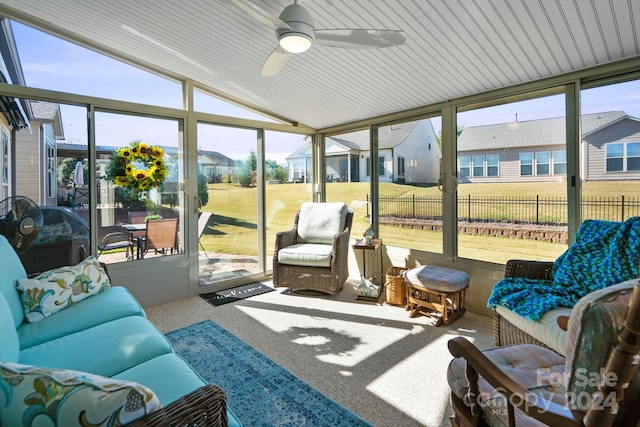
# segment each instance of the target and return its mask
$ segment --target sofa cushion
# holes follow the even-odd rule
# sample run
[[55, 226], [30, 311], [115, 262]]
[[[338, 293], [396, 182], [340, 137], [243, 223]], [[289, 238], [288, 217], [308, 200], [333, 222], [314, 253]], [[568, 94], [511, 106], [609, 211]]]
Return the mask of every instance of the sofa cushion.
[[[114, 379], [119, 379], [133, 381], [137, 383], [143, 384], [152, 389], [156, 392], [161, 403], [165, 405], [189, 393], [206, 384], [206, 381], [183, 359], [175, 353], [171, 353], [159, 356], [133, 367], [113, 376]], [[241, 426], [241, 424], [230, 408], [227, 408], [227, 415], [229, 427]]]
[[294, 244], [278, 251], [278, 262], [282, 264], [316, 267], [331, 267], [332, 252], [333, 248], [332, 245], [320, 244]]
[[102, 292], [111, 286], [109, 278], [95, 257], [91, 256], [74, 266], [61, 267], [44, 272], [32, 279], [18, 279], [16, 286], [23, 306], [26, 319], [30, 322], [37, 322], [92, 295]]
[[54, 368], [73, 369], [110, 377], [133, 366], [137, 365], [160, 355], [172, 352], [172, 348], [166, 338], [146, 319], [140, 316], [131, 316], [100, 324], [92, 328], [70, 334], [20, 351], [19, 363], [34, 365], [45, 365]]
[[16, 280], [22, 278], [26, 278], [27, 274], [18, 256], [4, 235], [0, 235], [0, 291], [4, 296], [9, 307], [11, 313], [14, 326], [17, 329], [24, 320], [24, 313], [21, 302], [15, 287]]
[[301, 206], [297, 229], [298, 235], [297, 239], [299, 243], [332, 244], [334, 235], [344, 231], [348, 207], [343, 203], [320, 203], [304, 202]]
[[185, 395], [206, 384], [206, 382], [183, 358], [172, 352], [155, 357], [149, 360], [129, 368], [113, 376], [114, 379], [118, 379], [132, 381], [142, 384], [154, 390], [162, 404], [165, 405]]
[[84, 300], [79, 304], [74, 304], [56, 314], [34, 323], [24, 322], [17, 330], [21, 350], [27, 348], [104, 323], [120, 318], [135, 315], [145, 317], [144, 309], [125, 287], [115, 286], [107, 290]]
[[17, 332], [14, 326], [10, 309], [2, 293], [0, 293], [0, 360], [18, 362], [20, 345]]
[[133, 382], [112, 379], [77, 371], [50, 369], [4, 362], [0, 362], [0, 380], [3, 385], [0, 389], [0, 424], [9, 426], [26, 425], [55, 425], [66, 426], [79, 424], [97, 426], [123, 425], [139, 418], [160, 408], [160, 402], [157, 397], [149, 388]]
[[[601, 368], [605, 366], [611, 347], [617, 340], [617, 335], [623, 324], [626, 311], [634, 287], [638, 284], [638, 279], [634, 279], [594, 292], [582, 298], [576, 305], [570, 318], [567, 333], [567, 348], [566, 371], [574, 374], [568, 377], [567, 390], [574, 396], [591, 396], [596, 390], [598, 382], [601, 378]], [[638, 371], [633, 382], [640, 382], [640, 371]], [[578, 406], [578, 410], [586, 409]]]

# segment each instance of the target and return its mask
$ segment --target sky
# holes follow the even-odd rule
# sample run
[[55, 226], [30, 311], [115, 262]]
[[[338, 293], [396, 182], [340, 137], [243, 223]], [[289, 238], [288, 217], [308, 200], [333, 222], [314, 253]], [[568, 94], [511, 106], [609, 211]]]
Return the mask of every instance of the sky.
[[[11, 22], [27, 86], [180, 109], [182, 105], [181, 84], [165, 79], [18, 23]], [[142, 140], [152, 144], [177, 147], [177, 124], [171, 121], [126, 117], [103, 113], [96, 116], [96, 140], [98, 145], [113, 146], [123, 146], [134, 140]], [[251, 151], [256, 151], [255, 131], [218, 126], [199, 126], [199, 149], [217, 151], [233, 159], [245, 160]], [[194, 106], [200, 111], [223, 115], [268, 121], [273, 120], [197, 91], [194, 97]], [[61, 112], [66, 141], [70, 143], [87, 144], [86, 109], [82, 107], [62, 105]], [[303, 135], [287, 134], [279, 132], [268, 132], [266, 140], [267, 159], [272, 159], [284, 164], [286, 156], [305, 143]]]
[[[18, 23], [12, 24], [26, 82], [28, 86], [175, 108], [181, 108], [181, 85], [54, 37]], [[177, 124], [149, 119], [120, 119], [116, 116], [103, 114], [96, 120], [96, 138], [99, 145], [123, 146], [134, 140], [143, 140], [152, 144], [177, 147]], [[467, 127], [516, 121], [524, 121], [563, 116], [565, 107], [562, 94], [461, 113], [458, 117], [458, 124]], [[581, 91], [582, 114], [620, 110], [640, 119], [640, 80]], [[199, 149], [217, 151], [233, 159], [245, 159], [251, 151], [255, 151], [255, 132], [227, 127], [199, 126]], [[270, 132], [266, 136], [266, 158], [284, 163], [286, 157], [305, 143], [303, 136]], [[267, 118], [198, 92], [194, 98], [195, 109], [217, 114], [269, 121]], [[68, 142], [86, 144], [86, 113], [84, 108], [61, 106], [65, 136]], [[440, 120], [432, 120], [436, 134], [440, 131]]]

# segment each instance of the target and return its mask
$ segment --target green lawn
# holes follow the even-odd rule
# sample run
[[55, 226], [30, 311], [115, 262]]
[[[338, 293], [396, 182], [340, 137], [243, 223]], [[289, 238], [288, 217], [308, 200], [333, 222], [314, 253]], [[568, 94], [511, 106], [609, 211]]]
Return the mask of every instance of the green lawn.
[[[236, 184], [209, 184], [209, 202], [203, 209], [214, 212], [213, 225], [205, 231], [202, 240], [208, 251], [233, 254], [257, 255], [257, 190], [253, 188], [243, 188]], [[502, 263], [518, 256], [528, 259], [554, 259], [566, 249], [566, 245], [506, 238], [458, 235], [459, 256]], [[266, 185], [267, 247], [271, 254], [276, 232], [292, 228], [294, 216], [301, 203], [312, 199], [310, 183]], [[555, 183], [461, 184], [458, 189], [459, 198], [470, 194], [477, 196], [512, 196], [539, 195], [566, 197], [566, 183]], [[359, 238], [368, 225], [366, 203], [356, 207], [353, 201], [365, 201], [369, 190], [369, 183], [327, 183], [327, 201], [345, 201], [354, 211], [354, 221], [351, 238]], [[442, 233], [381, 225], [380, 234], [386, 244], [438, 253], [442, 252]], [[636, 182], [586, 183], [583, 189], [583, 195], [589, 197], [624, 195], [628, 197], [640, 197], [640, 187]], [[416, 197], [441, 194], [435, 186], [426, 188], [388, 183], [380, 183], [380, 195], [398, 197], [415, 195]]]

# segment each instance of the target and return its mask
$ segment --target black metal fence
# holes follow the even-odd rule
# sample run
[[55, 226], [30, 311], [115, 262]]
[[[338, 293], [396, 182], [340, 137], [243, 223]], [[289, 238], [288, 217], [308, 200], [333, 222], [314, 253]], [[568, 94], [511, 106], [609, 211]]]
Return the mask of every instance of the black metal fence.
[[[473, 222], [497, 222], [526, 223], [552, 225], [567, 225], [567, 197], [521, 196], [483, 197], [474, 197], [469, 195], [458, 198], [458, 219]], [[424, 219], [442, 219], [442, 197], [434, 196], [416, 197], [415, 195], [407, 197], [392, 197], [380, 196], [379, 201], [379, 216]], [[611, 196], [613, 197], [603, 197], [581, 198], [583, 218], [589, 218], [616, 221], [623, 221], [631, 217], [640, 216], [640, 197]]]

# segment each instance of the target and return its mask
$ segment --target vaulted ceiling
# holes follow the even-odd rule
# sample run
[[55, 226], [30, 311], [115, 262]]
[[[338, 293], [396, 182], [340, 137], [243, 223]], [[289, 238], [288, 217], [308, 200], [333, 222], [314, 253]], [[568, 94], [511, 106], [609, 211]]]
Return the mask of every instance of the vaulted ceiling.
[[[256, 20], [229, 0], [111, 0], [97, 1], [75, 0], [0, 0], [0, 14], [57, 34], [94, 49], [181, 79], [187, 78], [248, 105], [315, 128], [323, 128], [422, 106], [629, 58], [640, 56], [640, 2], [629, 0], [456, 0], [349, 0], [300, 0], [314, 18], [317, 28], [361, 28], [400, 29], [406, 32], [406, 44], [397, 47], [369, 50], [340, 49], [314, 45], [306, 52], [294, 56], [276, 77], [261, 77], [261, 68], [266, 58], [277, 45], [274, 30]], [[276, 17], [292, 1], [288, 0], [253, 0], [260, 7]]]

